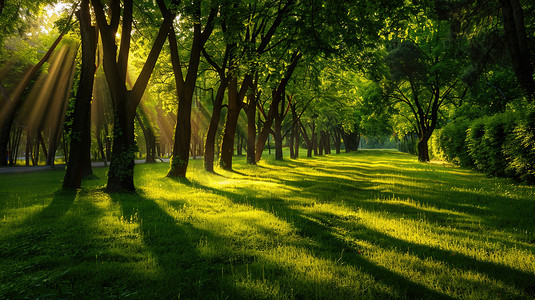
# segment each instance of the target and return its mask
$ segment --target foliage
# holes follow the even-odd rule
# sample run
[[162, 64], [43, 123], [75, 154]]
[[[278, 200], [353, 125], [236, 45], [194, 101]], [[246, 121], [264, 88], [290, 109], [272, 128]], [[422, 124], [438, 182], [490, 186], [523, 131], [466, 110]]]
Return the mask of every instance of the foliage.
[[507, 161], [507, 170], [513, 173], [515, 177], [520, 179], [525, 182], [533, 184], [535, 183], [535, 107], [532, 105], [517, 122], [513, 131], [506, 139], [506, 143], [504, 146], [504, 154]]
[[512, 177], [530, 183], [535, 182], [535, 128], [533, 118], [535, 114], [532, 105], [525, 110], [521, 110], [514, 112], [501, 113], [477, 119], [473, 121], [462, 120], [448, 124], [441, 130], [439, 140], [439, 147], [445, 154], [448, 160], [464, 166], [473, 166], [479, 170], [494, 176], [501, 176]]
[[467, 146], [466, 139], [467, 131], [470, 126], [470, 122], [465, 119], [455, 122], [449, 123], [440, 130], [438, 134], [438, 142], [437, 148], [444, 153], [445, 159], [465, 167], [470, 167], [474, 165]]

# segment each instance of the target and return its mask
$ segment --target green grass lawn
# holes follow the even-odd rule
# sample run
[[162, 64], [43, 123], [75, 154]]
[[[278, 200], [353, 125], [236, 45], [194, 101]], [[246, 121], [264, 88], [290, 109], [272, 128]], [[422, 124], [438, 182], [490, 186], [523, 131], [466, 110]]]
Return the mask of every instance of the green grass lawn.
[[202, 160], [191, 161], [188, 180], [178, 181], [165, 178], [168, 164], [136, 165], [137, 194], [107, 194], [102, 191], [105, 181], [105, 168], [96, 169], [96, 178], [87, 181], [79, 192], [64, 192], [60, 190], [64, 172], [60, 170], [0, 176], [0, 298], [213, 298], [226, 299], [247, 298], [306, 299], [315, 298], [344, 299], [367, 298], [534, 298], [535, 292], [535, 188], [512, 183], [508, 180], [488, 178], [476, 172], [435, 163], [419, 164], [415, 156], [393, 151], [360, 151], [355, 153], [277, 161], [269, 158], [258, 166], [246, 166], [244, 157], [236, 158], [235, 173], [216, 169], [216, 175], [202, 170]]

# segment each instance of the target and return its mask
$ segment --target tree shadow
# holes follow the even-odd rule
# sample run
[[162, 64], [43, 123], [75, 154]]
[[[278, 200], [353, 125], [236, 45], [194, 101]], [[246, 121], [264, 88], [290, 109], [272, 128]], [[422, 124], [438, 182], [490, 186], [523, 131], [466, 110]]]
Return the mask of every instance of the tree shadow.
[[[407, 218], [420, 219], [423, 214], [441, 224], [452, 225], [462, 230], [475, 231], [473, 220], [478, 219], [479, 224], [491, 229], [506, 230], [522, 241], [534, 244], [535, 238], [518, 235], [518, 228], [533, 228], [535, 221], [531, 217], [535, 212], [535, 201], [525, 198], [496, 195], [473, 190], [477, 187], [481, 188], [483, 175], [468, 170], [432, 169], [427, 170], [427, 165], [415, 169], [413, 163], [407, 163], [414, 168], [408, 169], [400, 168], [400, 161], [390, 167], [373, 168], [373, 164], [384, 163], [379, 161], [369, 162], [370, 168], [360, 163], [354, 166], [348, 166], [352, 158], [345, 156], [339, 157], [329, 156], [324, 159], [333, 163], [329, 167], [319, 166], [306, 160], [278, 162], [279, 167], [288, 167], [290, 173], [300, 177], [296, 180], [277, 178], [282, 184], [299, 188], [302, 196], [329, 202], [325, 198], [333, 197], [333, 201], [338, 201], [342, 198], [344, 203], [378, 212], [387, 211]], [[374, 202], [373, 199], [390, 199], [395, 198], [403, 201], [409, 199], [420, 207], [388, 203], [388, 201]], [[323, 174], [304, 174], [298, 170], [292, 170], [296, 168], [312, 168], [323, 172]], [[406, 156], [396, 153], [384, 153], [385, 157], [395, 156], [406, 161]], [[396, 182], [377, 182], [377, 178], [382, 176], [387, 179], [398, 178]], [[330, 176], [334, 169], [339, 176]], [[426, 174], [430, 174], [433, 178], [425, 178]], [[350, 197], [346, 191], [354, 191]], [[433, 209], [424, 209], [429, 206]], [[460, 189], [454, 191], [453, 187]], [[460, 172], [464, 175], [455, 174]]]
[[[195, 188], [201, 188], [209, 192], [221, 195], [226, 197], [235, 203], [250, 205], [256, 209], [259, 209], [277, 216], [285, 216], [297, 228], [297, 234], [303, 237], [311, 239], [315, 242], [307, 246], [307, 250], [312, 251], [314, 255], [321, 259], [332, 260], [332, 253], [339, 253], [343, 249], [349, 250], [347, 255], [344, 256], [344, 261], [361, 270], [365, 273], [372, 276], [376, 281], [385, 283], [396, 290], [398, 294], [408, 298], [418, 298], [451, 299], [449, 295], [444, 294], [412, 281], [386, 268], [376, 264], [366, 259], [355, 250], [353, 246], [337, 237], [332, 228], [313, 221], [306, 215], [296, 210], [291, 208], [283, 201], [278, 199], [253, 197], [220, 190], [197, 183], [194, 183]], [[385, 294], [380, 297], [393, 297], [389, 294]]]
[[[65, 259], [70, 256], [75, 247], [70, 240], [64, 240], [65, 236], [61, 229], [63, 225], [65, 215], [71, 208], [77, 195], [76, 191], [59, 191], [54, 193], [51, 202], [38, 212], [30, 215], [19, 225], [17, 225], [17, 230], [0, 238], [0, 256], [5, 264], [12, 265], [8, 270], [0, 271], [0, 281], [14, 283], [25, 287], [16, 289], [0, 289], [0, 298], [36, 298], [47, 293], [52, 297], [65, 297], [72, 294], [72, 289], [68, 294], [66, 289], [58, 289], [59, 286], [69, 280], [69, 268], [65, 265], [56, 265], [57, 262]], [[79, 235], [79, 239], [84, 239], [85, 235]], [[48, 270], [45, 275], [42, 270]]]
[[[159, 276], [155, 279], [149, 279], [149, 283], [154, 294], [143, 294], [139, 297], [156, 297], [166, 299], [179, 297], [190, 298], [202, 298], [206, 297], [223, 298], [232, 288], [231, 284], [221, 281], [221, 266], [202, 256], [197, 247], [200, 239], [212, 240], [216, 238], [212, 232], [199, 229], [188, 222], [179, 222], [158, 205], [155, 201], [144, 195], [143, 190], [135, 193], [123, 194], [110, 194], [113, 201], [120, 204], [124, 218], [133, 220], [139, 224], [143, 242], [154, 257], [161, 271]], [[182, 178], [175, 181], [185, 184], [191, 184], [189, 180]], [[179, 203], [172, 203], [175, 207], [180, 208]]]
[[[389, 249], [393, 250], [400, 249], [407, 249], [407, 251], [423, 260], [430, 258], [445, 263], [453, 268], [481, 273], [497, 281], [501, 281], [508, 285], [513, 286], [528, 293], [531, 297], [535, 296], [535, 291], [531, 290], [535, 285], [535, 274], [519, 270], [503, 265], [491, 262], [478, 260], [460, 253], [444, 250], [439, 248], [406, 241], [369, 228], [361, 224], [356, 225], [352, 223], [350, 236], [360, 240], [366, 240], [384, 249]], [[329, 222], [329, 220], [339, 221], [337, 216], [323, 213], [316, 213], [311, 215], [316, 219], [325, 222]]]

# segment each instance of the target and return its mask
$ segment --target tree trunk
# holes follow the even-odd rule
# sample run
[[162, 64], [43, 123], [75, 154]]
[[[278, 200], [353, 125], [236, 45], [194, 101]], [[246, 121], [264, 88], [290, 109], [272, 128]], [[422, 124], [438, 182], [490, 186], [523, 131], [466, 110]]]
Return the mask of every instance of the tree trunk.
[[320, 155], [320, 156], [324, 154], [324, 138], [323, 131], [320, 131], [318, 145], [318, 154], [316, 155]]
[[333, 138], [336, 154], [340, 154], [341, 143], [341, 139], [340, 130], [336, 128], [334, 128], [334, 134]]
[[32, 143], [31, 138], [29, 132], [27, 132], [26, 137], [26, 142], [25, 161], [25, 165], [28, 166], [30, 165], [30, 161], [32, 156]]
[[[200, 58], [202, 51], [204, 45], [213, 30], [213, 20], [218, 10], [212, 9], [208, 18], [204, 31], [202, 31], [200, 19], [195, 22], [193, 26], [193, 37], [186, 77], [184, 78], [182, 72], [182, 67], [179, 57], [175, 32], [172, 26], [168, 38], [171, 52], [171, 56], [177, 91], [178, 100], [179, 100], [173, 152], [168, 177], [185, 177], [188, 165], [191, 140], [191, 115], [193, 96], [195, 89], [195, 85], [198, 75], [198, 69], [200, 62]], [[195, 12], [200, 17], [201, 10], [200, 1], [196, 2]]]
[[228, 170], [232, 170], [232, 157], [234, 153], [234, 142], [236, 131], [237, 123], [239, 115], [241, 108], [242, 108], [237, 89], [237, 78], [235, 77], [230, 80], [228, 91], [228, 108], [224, 131], [223, 134], [223, 139], [221, 147], [220, 160], [219, 164], [223, 169]]
[[127, 101], [121, 101], [118, 106], [115, 112], [114, 125], [114, 137], [112, 147], [110, 166], [108, 173], [108, 178], [106, 190], [109, 192], [134, 191], [135, 189], [133, 176], [135, 153], [137, 149], [134, 136], [134, 122], [135, 112], [131, 111]]
[[292, 118], [292, 126], [290, 136], [290, 157], [293, 159], [297, 159], [299, 156], [299, 142], [300, 144], [299, 137], [299, 117], [298, 117], [295, 103], [292, 103], [290, 107], [291, 108]]
[[331, 144], [330, 139], [331, 141], [330, 134], [329, 132], [324, 132], [325, 136], [325, 150], [326, 154], [331, 154]]
[[299, 120], [299, 127], [301, 131], [301, 133], [304, 139], [307, 146], [307, 157], [312, 157], [312, 153], [313, 147], [312, 141], [309, 137], [306, 131], [306, 129]]
[[527, 35], [524, 22], [523, 10], [519, 0], [500, 0], [502, 8], [505, 37], [513, 66], [516, 76], [519, 82], [527, 94], [528, 98], [532, 99], [535, 95], [535, 82], [533, 78], [533, 66], [531, 61]]
[[257, 105], [256, 86], [258, 79], [258, 75], [256, 75], [255, 81], [252, 87], [250, 92], [247, 97], [248, 101], [246, 112], [247, 118], [247, 163], [252, 165], [256, 164], [255, 154], [256, 132], [256, 113]]
[[[155, 157], [156, 149], [156, 145], [154, 133], [153, 132], [151, 127], [150, 129], [150, 124], [145, 125], [143, 119], [147, 119], [146, 118], [146, 116], [143, 112], [143, 110], [139, 110], [141, 111], [135, 115], [135, 119], [138, 123], [140, 127], [142, 130], [144, 136], [146, 148], [146, 163], [154, 163], [156, 162]], [[142, 118], [139, 116], [140, 112], [144, 116]]]
[[256, 150], [255, 158], [257, 162], [261, 159], [261, 156], [272, 125], [273, 120], [278, 112], [279, 103], [284, 100], [285, 94], [285, 90], [290, 78], [294, 71], [302, 55], [302, 54], [298, 52], [294, 53], [291, 59], [291, 63], [288, 68], [284, 77], [279, 84], [277, 88], [273, 90], [272, 95], [272, 101], [262, 129], [258, 136], [258, 139], [256, 143]]
[[428, 142], [429, 138], [426, 138], [424, 135], [419, 141], [417, 146], [418, 148], [418, 160], [421, 162], [428, 162], [430, 161], [428, 147]]
[[296, 128], [294, 128], [294, 136], [295, 140], [294, 145], [294, 157], [292, 158], [296, 159], [299, 158], [300, 140], [299, 136], [299, 131], [296, 126]]
[[[175, 33], [173, 29], [169, 34], [169, 40], [171, 52], [171, 59], [175, 75], [178, 99], [177, 121], [175, 131], [173, 149], [170, 168], [167, 177], [185, 177], [188, 165], [191, 142], [191, 115], [193, 96], [195, 85], [195, 80], [189, 80], [186, 82], [180, 76], [182, 67], [180, 63]], [[199, 44], [198, 30], [196, 27], [194, 41], [192, 48], [192, 56], [200, 57], [202, 45]], [[199, 63], [197, 59], [193, 64], [189, 66], [189, 69], [193, 68], [197, 69]], [[190, 64], [192, 62], [190, 57]]]
[[[119, 1], [111, 1], [111, 21], [108, 25], [104, 7], [100, 0], [92, 0], [93, 8], [100, 32], [103, 49], [103, 65], [114, 108], [114, 137], [106, 191], [111, 192], [134, 191], [133, 173], [134, 169], [134, 156], [136, 149], [134, 137], [134, 121], [136, 108], [139, 103], [144, 92], [174, 19], [174, 15], [162, 12], [164, 19], [150, 52], [140, 73], [131, 91], [126, 89], [126, 68], [130, 42], [130, 24], [132, 20], [132, 1], [124, 1], [124, 10], [122, 16], [122, 23], [121, 42], [119, 55], [117, 55], [116, 35], [121, 9]], [[159, 0], [157, 4], [163, 4]]]
[[2, 126], [0, 129], [0, 165], [8, 165], [8, 155], [7, 151], [8, 147], [9, 139], [13, 122], [15, 117], [15, 109], [7, 112], [8, 116], [4, 118], [2, 117], [3, 120], [0, 121]]
[[283, 144], [282, 129], [281, 122], [282, 124], [282, 119], [277, 117], [275, 119], [273, 131], [273, 135], [275, 143], [275, 159], [278, 160], [283, 160]]
[[314, 156], [317, 156], [318, 154], [318, 142], [317, 138], [316, 127], [314, 123], [310, 123], [309, 126], [311, 130], [311, 134], [310, 137]]
[[215, 151], [215, 143], [218, 130], [220, 124], [220, 120], [222, 108], [222, 105], [228, 81], [226, 78], [223, 78], [219, 86], [213, 106], [213, 111], [208, 130], [206, 138], [205, 146], [204, 159], [204, 167], [206, 171], [212, 172], [214, 171], [213, 167]]
[[289, 142], [290, 158], [293, 159], [295, 158], [294, 145], [294, 134], [293, 129], [290, 133]]
[[23, 131], [23, 127], [17, 126], [14, 131], [13, 133], [12, 131], [11, 137], [12, 137], [10, 141], [9, 150], [8, 157], [9, 155], [9, 165], [16, 165], [17, 155], [18, 157], [18, 150], [20, 145], [20, 141], [22, 136]]
[[255, 160], [258, 162], [260, 159], [270, 132], [274, 117], [278, 108], [278, 105], [281, 100], [281, 97], [284, 97], [283, 93], [285, 92], [281, 91], [282, 95], [275, 90], [272, 90], [272, 101], [262, 128], [259, 132], [255, 147]]

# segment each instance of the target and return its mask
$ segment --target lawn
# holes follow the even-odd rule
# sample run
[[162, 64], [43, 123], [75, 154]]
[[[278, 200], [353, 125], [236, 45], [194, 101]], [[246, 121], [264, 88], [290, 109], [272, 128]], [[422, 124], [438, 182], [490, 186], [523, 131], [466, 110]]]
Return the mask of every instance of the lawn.
[[105, 168], [95, 169], [95, 177], [85, 182], [82, 189], [76, 192], [60, 191], [64, 171], [57, 170], [26, 174], [0, 175], [0, 298], [204, 298], [225, 299], [248, 298], [302, 299], [409, 298], [459, 298], [474, 299], [535, 297], [535, 188], [514, 183], [508, 180], [489, 178], [475, 172], [438, 163], [420, 164], [414, 156], [394, 151], [360, 151], [354, 153], [279, 161], [269, 158], [256, 166], [247, 166], [243, 157], [235, 158], [235, 173], [217, 169], [215, 174], [202, 171], [202, 160], [191, 161], [188, 180], [179, 181], [165, 178], [168, 164], [137, 165], [135, 181], [139, 191], [131, 194], [107, 194], [102, 191], [105, 181]]

